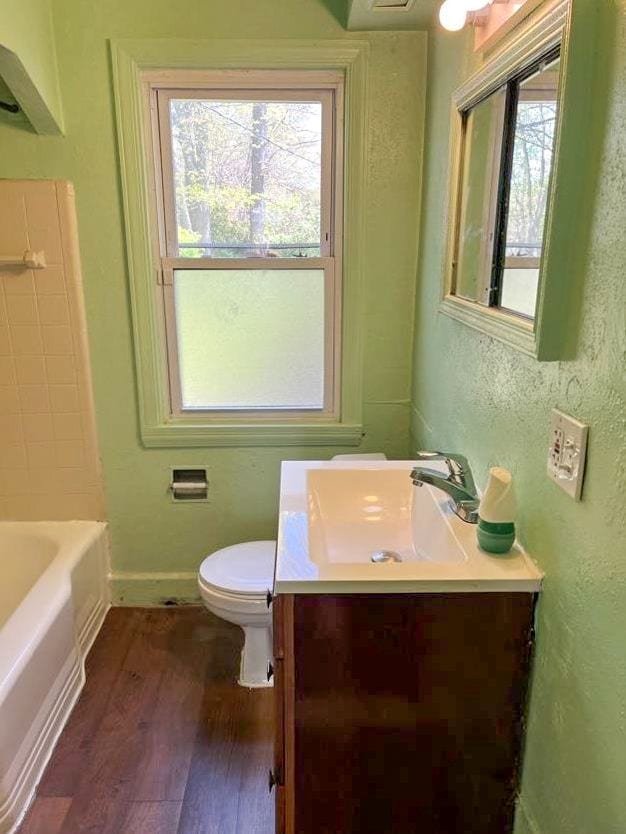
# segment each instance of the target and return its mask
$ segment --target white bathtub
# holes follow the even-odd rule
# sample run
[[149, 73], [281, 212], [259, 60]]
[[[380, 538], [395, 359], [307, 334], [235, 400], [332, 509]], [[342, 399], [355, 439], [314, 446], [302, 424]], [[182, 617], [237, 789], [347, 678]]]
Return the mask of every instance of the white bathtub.
[[109, 607], [107, 530], [104, 523], [78, 521], [74, 522], [0, 522], [0, 834], [14, 831], [26, 810], [49, 757], [84, 683], [84, 661]]

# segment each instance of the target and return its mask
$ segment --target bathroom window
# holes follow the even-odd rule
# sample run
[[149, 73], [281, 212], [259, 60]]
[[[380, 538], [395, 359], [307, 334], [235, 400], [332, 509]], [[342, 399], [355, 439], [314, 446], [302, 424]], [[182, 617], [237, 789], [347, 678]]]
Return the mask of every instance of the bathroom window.
[[247, 71], [212, 72], [178, 77], [173, 73], [150, 89], [158, 222], [159, 278], [167, 351], [167, 370], [171, 415], [176, 418], [218, 417], [292, 420], [339, 416], [342, 148], [341, 144], [342, 74], [331, 72]]

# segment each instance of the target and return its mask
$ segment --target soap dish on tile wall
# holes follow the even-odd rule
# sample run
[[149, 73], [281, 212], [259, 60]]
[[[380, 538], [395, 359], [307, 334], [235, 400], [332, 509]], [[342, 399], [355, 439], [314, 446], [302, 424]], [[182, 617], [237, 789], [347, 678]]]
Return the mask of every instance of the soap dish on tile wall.
[[15, 267], [25, 269], [42, 269], [47, 267], [44, 251], [25, 250], [21, 255], [0, 255], [0, 266], [5, 267]]

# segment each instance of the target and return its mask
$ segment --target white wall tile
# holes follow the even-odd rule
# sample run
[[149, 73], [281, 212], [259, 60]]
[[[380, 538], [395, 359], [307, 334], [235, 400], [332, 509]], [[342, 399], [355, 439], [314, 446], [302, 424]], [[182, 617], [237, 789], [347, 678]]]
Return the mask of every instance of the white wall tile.
[[0, 273], [0, 518], [28, 520], [45, 519], [103, 519], [104, 510], [91, 387], [80, 274], [76, 270], [78, 246], [72, 235], [73, 220], [67, 219], [72, 190], [66, 183], [51, 181], [5, 181], [0, 182], [0, 254], [19, 254], [27, 248], [44, 251], [47, 265], [43, 270], [3, 269]]

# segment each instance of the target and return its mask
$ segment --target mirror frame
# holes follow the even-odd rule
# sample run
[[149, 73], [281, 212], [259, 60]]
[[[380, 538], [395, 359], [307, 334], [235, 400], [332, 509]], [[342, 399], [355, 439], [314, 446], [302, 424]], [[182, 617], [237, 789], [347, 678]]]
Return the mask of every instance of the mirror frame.
[[[571, 218], [571, 206], [580, 206], [589, 178], [581, 174], [581, 166], [588, 157], [589, 138], [580, 131], [589, 103], [590, 48], [577, 48], [590, 33], [582, 31], [575, 39], [571, 35], [571, 0], [548, 0], [511, 32], [475, 73], [454, 92], [452, 100], [447, 237], [444, 266], [443, 289], [440, 312], [540, 360], [557, 360], [566, 358], [575, 351], [575, 333], [578, 314], [581, 254], [570, 222], [555, 222], [555, 217]], [[560, 47], [561, 66], [559, 88], [560, 114], [555, 138], [554, 161], [546, 214], [544, 242], [536, 311], [534, 320], [454, 295], [454, 261], [460, 229], [464, 113], [556, 47]], [[576, 61], [572, 60], [572, 43], [576, 45]]]

